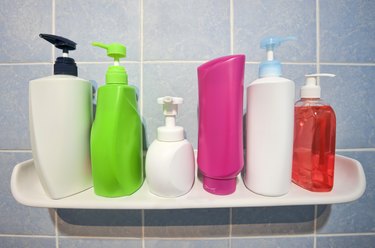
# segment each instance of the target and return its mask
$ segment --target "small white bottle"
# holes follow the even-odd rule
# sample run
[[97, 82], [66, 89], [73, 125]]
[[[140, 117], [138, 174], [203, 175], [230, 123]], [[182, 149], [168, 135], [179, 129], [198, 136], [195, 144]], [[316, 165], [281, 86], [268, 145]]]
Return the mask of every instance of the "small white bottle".
[[183, 127], [175, 126], [175, 120], [178, 109], [178, 105], [183, 102], [183, 98], [166, 96], [157, 100], [158, 104], [163, 104], [163, 112], [165, 116], [165, 126], [159, 127], [157, 130], [157, 139], [153, 141], [148, 150], [146, 158], [146, 179], [150, 192], [158, 196], [172, 198], [183, 195], [189, 192], [193, 185], [195, 177], [195, 162], [193, 148], [191, 144], [185, 139]]
[[77, 68], [74, 59], [68, 57], [68, 51], [75, 49], [76, 43], [65, 38], [53, 35], [41, 34], [40, 36], [56, 46], [58, 48], [63, 50], [63, 56], [57, 58], [54, 67], [54, 75], [30, 81], [29, 88], [29, 116], [31, 147], [34, 160], [34, 164], [42, 185], [46, 193], [53, 199], [60, 199], [75, 194], [92, 187], [91, 165], [90, 158], [90, 133], [92, 122], [92, 88], [91, 83], [87, 80], [77, 77]]
[[246, 119], [247, 125], [246, 160], [244, 179], [245, 185], [252, 191], [258, 194], [269, 196], [279, 196], [285, 194], [289, 191], [291, 181], [293, 138], [294, 116], [294, 101], [295, 89], [294, 82], [288, 79], [281, 77], [281, 65], [279, 61], [275, 60], [273, 54], [274, 48], [278, 46], [285, 40], [295, 39], [291, 37], [285, 38], [273, 37], [262, 40], [261, 47], [267, 49], [267, 61], [262, 62], [259, 69], [259, 76], [260, 78], [251, 83], [247, 90], [247, 115]]

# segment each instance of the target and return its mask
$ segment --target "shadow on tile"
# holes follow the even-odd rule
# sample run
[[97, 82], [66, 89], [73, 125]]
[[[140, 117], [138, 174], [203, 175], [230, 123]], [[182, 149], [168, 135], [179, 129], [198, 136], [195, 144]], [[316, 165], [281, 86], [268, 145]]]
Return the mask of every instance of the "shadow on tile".
[[58, 218], [58, 224], [59, 234], [62, 236], [91, 236], [114, 237], [135, 237], [137, 238], [142, 237], [142, 219], [141, 210], [109, 210], [77, 209], [57, 209]]
[[164, 237], [175, 238], [180, 237], [184, 238], [189, 237], [229, 237], [229, 209], [225, 208], [220, 209], [191, 209], [157, 210], [145, 210], [145, 224], [144, 231], [145, 229], [144, 237]]
[[309, 234], [314, 232], [314, 205], [308, 205], [306, 206], [292, 206], [270, 207], [239, 208], [233, 208], [232, 215], [232, 236], [237, 237], [260, 235], [270, 235], [293, 234]]

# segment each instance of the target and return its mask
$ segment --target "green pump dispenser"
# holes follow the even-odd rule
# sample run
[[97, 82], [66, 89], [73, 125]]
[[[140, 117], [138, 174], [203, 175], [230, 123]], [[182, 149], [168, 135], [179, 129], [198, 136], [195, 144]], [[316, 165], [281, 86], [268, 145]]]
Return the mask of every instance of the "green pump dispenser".
[[119, 197], [133, 194], [136, 190], [140, 188], [144, 180], [143, 163], [142, 138], [142, 123], [138, 112], [136, 92], [134, 87], [128, 85], [127, 74], [124, 67], [120, 66], [119, 60], [126, 56], [126, 48], [121, 44], [117, 43], [105, 44], [95, 42], [91, 45], [106, 49], [108, 56], [114, 58], [114, 65], [109, 67], [106, 76], [106, 85], [99, 87], [97, 95], [97, 100], [96, 115], [91, 132], [91, 154], [94, 191], [96, 195], [107, 197]]

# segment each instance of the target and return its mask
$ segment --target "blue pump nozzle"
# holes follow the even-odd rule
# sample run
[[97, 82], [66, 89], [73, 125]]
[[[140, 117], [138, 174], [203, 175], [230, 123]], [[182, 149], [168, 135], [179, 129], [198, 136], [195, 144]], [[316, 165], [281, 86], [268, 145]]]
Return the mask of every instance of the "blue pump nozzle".
[[281, 63], [278, 61], [274, 59], [274, 49], [279, 46], [284, 42], [290, 40], [296, 40], [296, 37], [290, 36], [288, 37], [269, 37], [262, 39], [261, 44], [260, 42], [260, 47], [266, 49], [267, 55], [267, 60], [262, 62], [259, 68], [259, 77], [281, 76], [282, 75], [281, 70]]

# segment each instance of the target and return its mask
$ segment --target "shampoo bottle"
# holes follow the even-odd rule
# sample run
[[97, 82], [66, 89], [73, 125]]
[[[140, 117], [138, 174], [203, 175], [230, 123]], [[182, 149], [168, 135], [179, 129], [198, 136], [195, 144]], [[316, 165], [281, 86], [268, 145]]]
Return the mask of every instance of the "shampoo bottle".
[[184, 128], [175, 125], [175, 120], [177, 113], [179, 104], [182, 104], [183, 98], [166, 96], [158, 99], [158, 103], [163, 105], [163, 112], [165, 116], [165, 126], [159, 127], [157, 130], [157, 138], [149, 147], [146, 158], [146, 178], [150, 191], [154, 194], [163, 197], [177, 197], [185, 194], [189, 192], [194, 182], [195, 174], [195, 159], [192, 145], [184, 138]]
[[203, 186], [206, 191], [213, 194], [222, 195], [227, 195], [233, 193], [236, 188], [236, 179], [243, 167], [243, 127], [242, 123], [243, 113], [243, 88], [245, 57], [244, 55], [231, 55], [212, 60], [198, 67], [199, 95], [199, 119], [198, 156], [197, 161], [200, 173], [203, 177]]
[[336, 119], [334, 111], [330, 105], [326, 103], [320, 98], [321, 92], [320, 84], [318, 84], [317, 77], [333, 77], [336, 75], [330, 74], [312, 74], [306, 76], [306, 83], [301, 89], [301, 99], [295, 105], [295, 119], [293, 161], [292, 176], [293, 182], [302, 187], [308, 190], [316, 192], [327, 192], [332, 191], [334, 175], [335, 151], [336, 125]]
[[31, 146], [35, 167], [43, 187], [47, 194], [54, 199], [58, 199], [72, 195], [92, 187], [91, 167], [90, 156], [90, 132], [92, 121], [92, 87], [89, 81], [81, 78], [77, 77], [77, 67], [74, 59], [68, 57], [69, 50], [75, 50], [76, 43], [63, 37], [47, 34], [40, 34], [40, 37], [50, 42], [57, 48], [62, 50], [63, 56], [56, 59], [54, 66], [54, 75], [30, 81], [29, 88], [29, 118]]
[[114, 65], [109, 67], [106, 74], [106, 85], [99, 87], [97, 94], [96, 116], [92, 127], [91, 136], [91, 153], [94, 190], [95, 194], [106, 197], [117, 197], [130, 195], [140, 188], [144, 180], [143, 171], [142, 128], [141, 121], [138, 111], [135, 88], [128, 85], [128, 80], [125, 68], [119, 65], [119, 59], [126, 56], [126, 48], [119, 43], [105, 44], [94, 42], [93, 45], [106, 49], [108, 56], [114, 58]]
[[294, 101], [295, 89], [294, 82], [288, 79], [281, 77], [281, 63], [274, 59], [274, 49], [284, 42], [293, 38], [288, 38], [273, 37], [265, 38], [261, 43], [261, 48], [265, 48], [267, 52], [267, 61], [262, 62], [259, 69], [259, 76], [260, 78], [251, 83], [247, 90], [247, 127], [246, 164], [244, 176], [244, 183], [250, 190], [258, 194], [269, 196], [278, 196], [288, 193], [291, 182], [292, 157], [293, 139], [294, 111]]

